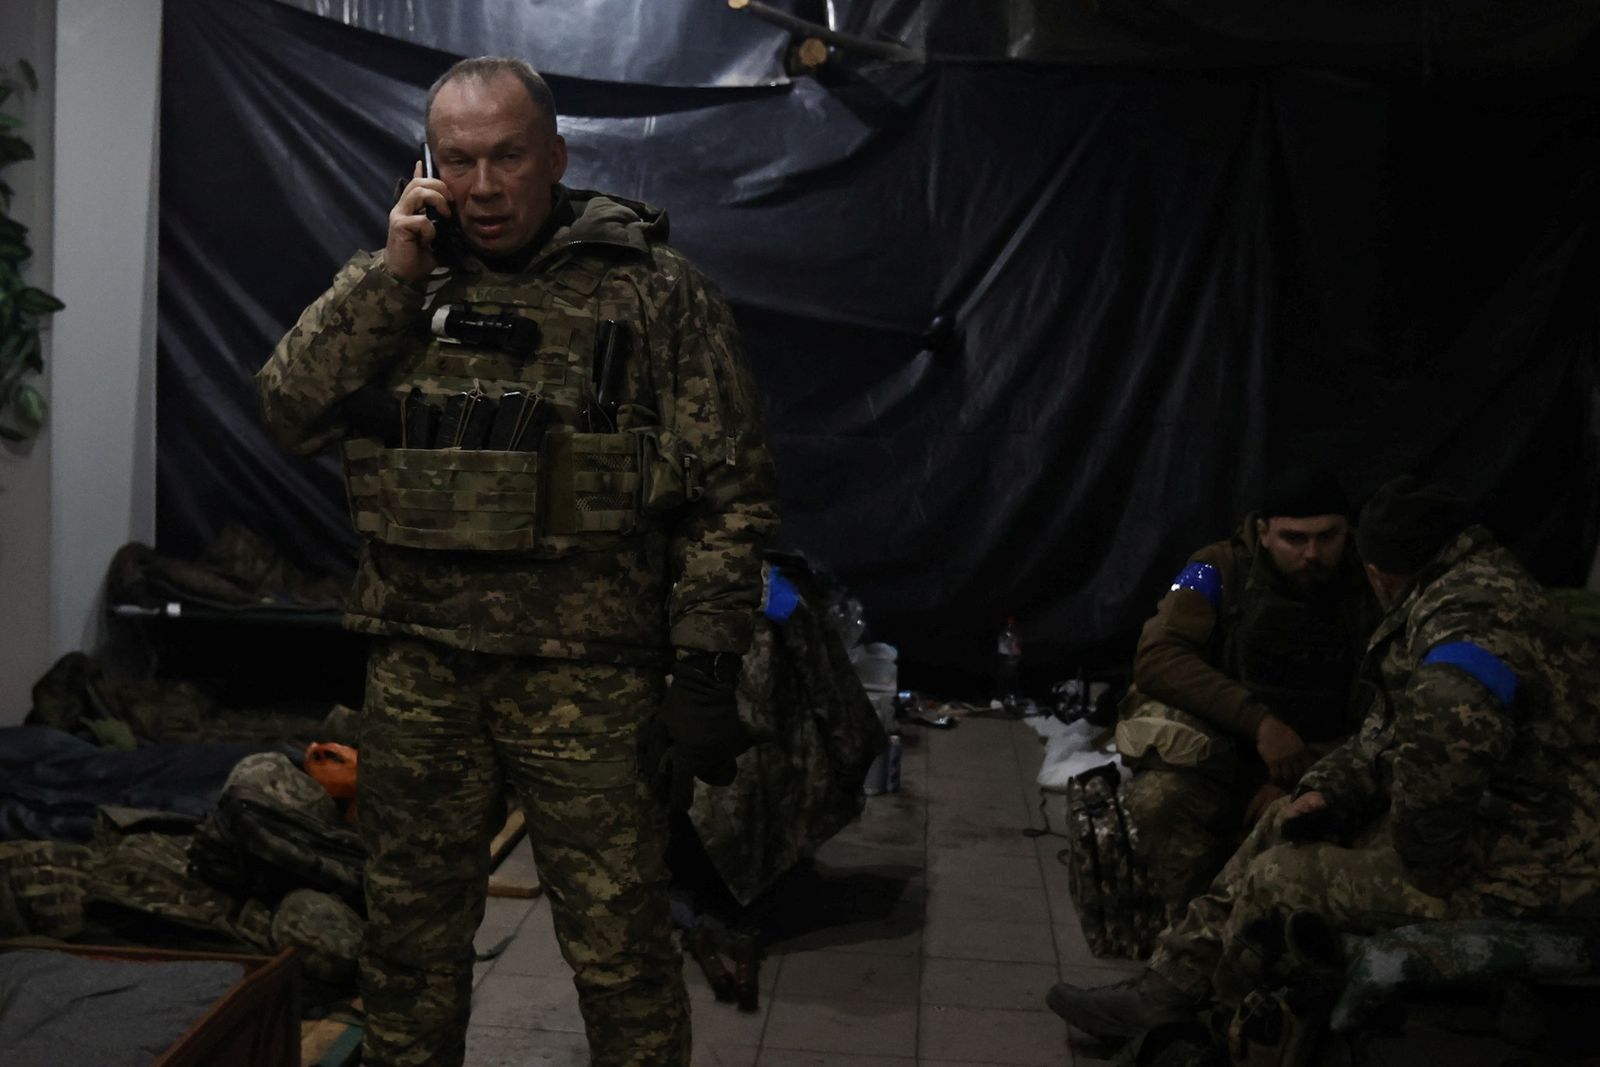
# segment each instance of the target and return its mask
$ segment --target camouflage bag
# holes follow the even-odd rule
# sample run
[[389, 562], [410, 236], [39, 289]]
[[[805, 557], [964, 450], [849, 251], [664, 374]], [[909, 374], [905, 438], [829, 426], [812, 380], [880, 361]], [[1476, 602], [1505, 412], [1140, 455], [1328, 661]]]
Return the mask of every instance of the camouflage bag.
[[296, 888], [312, 888], [334, 894], [358, 909], [363, 907], [363, 872], [366, 852], [357, 834], [341, 825], [335, 803], [324, 788], [281, 753], [261, 753], [241, 760], [229, 777], [214, 813], [203, 823], [190, 850], [190, 868], [207, 882], [241, 895], [274, 902]]
[[293, 890], [285, 896], [273, 915], [271, 929], [274, 946], [280, 950], [291, 947], [298, 951], [304, 973], [314, 979], [334, 986], [352, 986], [355, 980], [357, 961], [364, 930], [364, 921], [347, 904], [332, 895], [308, 889]]
[[1095, 957], [1148, 958], [1164, 922], [1164, 910], [1134, 852], [1134, 831], [1120, 797], [1121, 774], [1112, 762], [1069, 779], [1066, 786], [1069, 868], [1069, 890], [1089, 947]]

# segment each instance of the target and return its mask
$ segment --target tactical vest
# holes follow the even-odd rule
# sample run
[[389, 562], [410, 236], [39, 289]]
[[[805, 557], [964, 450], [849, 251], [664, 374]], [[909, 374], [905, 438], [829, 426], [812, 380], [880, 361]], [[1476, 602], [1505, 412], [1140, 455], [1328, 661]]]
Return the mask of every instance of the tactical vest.
[[1242, 544], [1235, 543], [1235, 573], [1241, 588], [1229, 608], [1221, 662], [1225, 671], [1309, 743], [1334, 739], [1349, 732], [1351, 721], [1349, 710], [1352, 681], [1364, 642], [1359, 609], [1350, 605], [1343, 565], [1333, 578], [1329, 601], [1310, 601], [1287, 594], [1265, 550], [1251, 551]]
[[[492, 407], [511, 393], [522, 393], [531, 412], [543, 405], [551, 421], [537, 450], [435, 447], [388, 447], [378, 438], [357, 438], [344, 443], [344, 461], [351, 516], [357, 532], [378, 541], [407, 548], [529, 553], [551, 558], [615, 543], [698, 493], [696, 462], [651, 408], [624, 402], [604, 425], [580, 426], [580, 412], [594, 409], [596, 344], [604, 321], [619, 323], [636, 348], [623, 373], [637, 374], [648, 332], [641, 298], [628, 274], [628, 261], [577, 251], [535, 275], [451, 274], [426, 302], [427, 332], [400, 359], [384, 385], [405, 405], [421, 401], [443, 407], [450, 398], [465, 393]], [[520, 352], [447, 336], [450, 312], [468, 309], [476, 316], [514, 316], [534, 323], [533, 343]], [[650, 396], [636, 380], [622, 389], [625, 396]]]

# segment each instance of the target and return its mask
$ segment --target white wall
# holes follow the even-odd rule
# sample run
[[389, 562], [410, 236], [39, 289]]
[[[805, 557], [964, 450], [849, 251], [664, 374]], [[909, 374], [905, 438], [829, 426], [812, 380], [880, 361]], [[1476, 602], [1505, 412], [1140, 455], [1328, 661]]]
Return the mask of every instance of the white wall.
[[160, 0], [0, 0], [0, 40], [15, 42], [53, 86], [53, 97], [41, 94], [28, 128], [47, 165], [32, 167], [31, 223], [35, 250], [47, 253], [36, 277], [68, 305], [53, 320], [46, 343], [50, 424], [28, 457], [6, 456], [0, 464], [0, 724], [16, 723], [29, 708], [28, 688], [56, 657], [73, 649], [95, 649], [103, 624], [101, 592], [108, 562], [116, 549], [129, 540], [154, 540], [154, 292]]
[[68, 305], [54, 326], [51, 383], [54, 400], [51, 468], [52, 530], [50, 643], [53, 654], [95, 647], [103, 623], [101, 592], [107, 565], [118, 547], [130, 540], [154, 540], [154, 257], [161, 0], [57, 0], [54, 219], [55, 294]]
[[[0, 444], [0, 726], [19, 722], [30, 706], [29, 689], [52, 660], [49, 630], [50, 606], [51, 430], [49, 425], [35, 440], [25, 445]], [[35, 67], [41, 81], [39, 93], [8, 101], [5, 110], [24, 119], [20, 134], [35, 147], [36, 160], [7, 167], [3, 176], [16, 192], [9, 213], [28, 228], [34, 258], [24, 273], [30, 282], [48, 287], [51, 279], [51, 178], [54, 48], [54, 0], [0, 0], [0, 63], [14, 69], [18, 58], [25, 58]], [[37, 381], [47, 396], [53, 333], [48, 327], [41, 333], [47, 373]]]

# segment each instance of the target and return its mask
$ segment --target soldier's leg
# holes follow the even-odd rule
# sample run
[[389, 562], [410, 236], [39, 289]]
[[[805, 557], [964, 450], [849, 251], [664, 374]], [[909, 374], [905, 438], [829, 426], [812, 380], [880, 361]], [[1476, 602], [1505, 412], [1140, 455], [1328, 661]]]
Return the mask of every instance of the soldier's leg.
[[659, 702], [663, 686], [659, 673], [622, 667], [547, 662], [508, 677], [490, 704], [496, 741], [509, 781], [521, 797], [540, 874], [550, 900], [558, 942], [574, 973], [595, 1067], [688, 1067], [690, 1044], [688, 1005], [668, 911], [668, 878], [664, 858], [668, 829], [665, 811], [650, 796], [637, 767], [637, 731], [641, 716]]
[[361, 961], [361, 989], [368, 1018], [362, 1062], [370, 1067], [448, 1067], [462, 1063], [471, 997], [473, 938], [484, 911], [491, 816], [499, 800], [499, 775], [488, 734], [481, 722], [473, 659], [414, 640], [381, 643], [370, 657], [358, 784], [361, 833], [369, 851], [365, 885], [369, 919]]
[[1225, 861], [1235, 803], [1232, 788], [1199, 771], [1152, 769], [1138, 772], [1123, 788], [1123, 800], [1134, 828], [1133, 847], [1165, 907], [1169, 924], [1181, 918], [1189, 901], [1205, 890]]
[[1403, 864], [1385, 834], [1366, 847], [1349, 848], [1327, 843], [1278, 844], [1260, 853], [1233, 884], [1233, 906], [1222, 928], [1224, 950], [1212, 979], [1213, 999], [1232, 1007], [1255, 985], [1252, 965], [1237, 950], [1247, 945], [1243, 933], [1255, 922], [1263, 920], [1278, 924], [1296, 911], [1313, 911], [1340, 933], [1370, 934], [1415, 922], [1448, 918], [1448, 901], [1422, 892], [1406, 879]]
[[1237, 994], [1240, 978], [1226, 952], [1253, 921], [1303, 910], [1318, 912], [1337, 930], [1356, 933], [1371, 932], [1414, 921], [1446, 917], [1447, 904], [1414, 888], [1404, 880], [1400, 862], [1382, 831], [1367, 836], [1363, 847], [1347, 848], [1325, 843], [1287, 844], [1281, 831], [1287, 801], [1281, 799], [1269, 808], [1205, 893], [1192, 901], [1182, 920], [1164, 933], [1148, 966], [1199, 1003]]
[[1182, 918], [1164, 931], [1147, 966], [1190, 996], [1198, 1004], [1210, 999], [1212, 978], [1222, 957], [1237, 886], [1246, 878], [1253, 862], [1266, 851], [1283, 844], [1281, 825], [1288, 802], [1280, 800], [1268, 808], [1204, 893], [1191, 900]]

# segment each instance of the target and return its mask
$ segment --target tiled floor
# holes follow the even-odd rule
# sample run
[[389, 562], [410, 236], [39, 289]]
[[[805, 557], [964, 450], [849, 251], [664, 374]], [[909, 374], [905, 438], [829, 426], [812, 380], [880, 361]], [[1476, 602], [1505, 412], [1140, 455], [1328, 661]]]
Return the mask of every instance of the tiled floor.
[[[901, 793], [868, 798], [863, 817], [819, 851], [814, 884], [823, 899], [852, 902], [809, 929], [770, 947], [763, 963], [760, 1012], [744, 1013], [714, 999], [697, 966], [685, 967], [692, 1001], [695, 1067], [799, 1067], [803, 1065], [870, 1067], [1025, 1065], [1052, 1067], [1074, 1063], [1064, 1025], [1044, 1006], [1044, 992], [1059, 976], [1094, 983], [1117, 979], [1130, 969], [1090, 956], [1068, 898], [1061, 836], [1026, 836], [1023, 829], [1044, 825], [1035, 781], [1044, 746], [1025, 722], [971, 717], [952, 730], [907, 729]], [[469, 1067], [545, 1064], [580, 1067], [588, 1058], [570, 975], [555, 946], [547, 902], [493, 899], [479, 936], [480, 950], [515, 935], [500, 957], [480, 965], [467, 1053]], [[1060, 830], [1061, 801], [1050, 801], [1051, 826]]]

